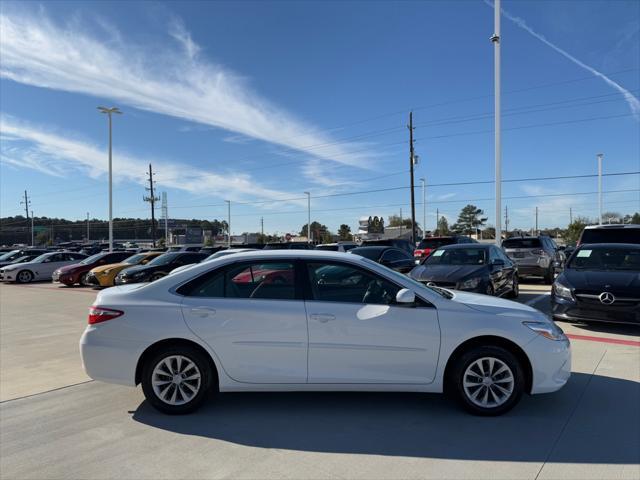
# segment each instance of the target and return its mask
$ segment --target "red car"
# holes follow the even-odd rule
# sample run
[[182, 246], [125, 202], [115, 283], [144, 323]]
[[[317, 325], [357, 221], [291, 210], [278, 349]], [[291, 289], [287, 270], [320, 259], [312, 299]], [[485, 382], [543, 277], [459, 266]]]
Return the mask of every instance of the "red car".
[[103, 252], [90, 256], [78, 263], [62, 267], [53, 272], [52, 278], [54, 283], [60, 283], [69, 286], [76, 284], [87, 285], [86, 279], [90, 270], [98, 266], [110, 264], [114, 263], [118, 263], [131, 256], [131, 252], [119, 251], [114, 252]]
[[427, 237], [422, 240], [414, 251], [415, 264], [419, 264], [421, 260], [429, 256], [433, 250], [446, 245], [469, 243], [477, 243], [477, 241], [469, 237], [462, 235], [453, 235], [449, 236]]

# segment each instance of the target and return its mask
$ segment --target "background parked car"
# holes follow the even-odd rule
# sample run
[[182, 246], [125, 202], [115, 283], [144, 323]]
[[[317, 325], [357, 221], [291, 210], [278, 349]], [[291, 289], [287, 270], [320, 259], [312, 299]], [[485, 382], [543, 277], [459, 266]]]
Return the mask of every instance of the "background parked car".
[[543, 277], [545, 283], [549, 285], [553, 283], [554, 278], [556, 271], [562, 269], [565, 258], [563, 253], [551, 238], [544, 235], [532, 237], [514, 237], [503, 240], [502, 246], [509, 257], [517, 264], [519, 277], [534, 276]]
[[276, 242], [272, 243], [268, 243], [264, 246], [264, 250], [281, 250], [285, 249], [304, 250], [313, 249], [313, 245], [307, 242]]
[[367, 246], [389, 246], [401, 249], [406, 251], [412, 255], [415, 249], [415, 245], [411, 244], [413, 243], [408, 240], [400, 239], [382, 239], [378, 240], [364, 240], [361, 244], [362, 247]]
[[104, 287], [114, 286], [115, 282], [115, 278], [118, 273], [124, 269], [136, 265], [145, 265], [155, 258], [163, 254], [163, 252], [145, 252], [135, 254], [128, 257], [121, 262], [112, 264], [101, 265], [90, 270], [89, 274], [87, 275], [86, 284]]
[[0, 269], [0, 279], [3, 281], [23, 283], [28, 283], [35, 280], [46, 280], [50, 281], [54, 272], [61, 267], [76, 263], [80, 260], [85, 259], [86, 255], [76, 252], [49, 252], [43, 254], [28, 262], [7, 266]]
[[362, 256], [369, 259], [402, 273], [408, 273], [414, 266], [414, 261], [412, 255], [405, 250], [393, 247], [385, 246], [368, 246], [351, 249], [348, 253]]
[[[255, 251], [258, 249], [250, 248], [232, 248], [230, 249], [222, 250], [212, 254], [207, 257], [199, 263], [206, 262], [232, 254]], [[194, 264], [189, 264], [178, 267], [171, 271], [170, 274], [174, 274], [189, 268], [198, 263], [192, 263]]]
[[0, 268], [10, 265], [14, 264], [23, 263], [30, 261], [36, 258], [42, 254], [40, 253], [32, 253], [25, 255], [9, 261], [0, 261]]
[[338, 242], [336, 243], [332, 243], [322, 244], [316, 245], [315, 249], [323, 251], [335, 251], [346, 252], [359, 246], [354, 242]]
[[167, 275], [176, 268], [187, 265], [198, 263], [207, 258], [207, 254], [198, 252], [166, 252], [145, 265], [133, 266], [125, 269], [118, 273], [115, 279], [115, 285], [121, 284], [136, 283], [154, 281]]
[[75, 284], [88, 285], [87, 278], [90, 270], [99, 266], [120, 262], [132, 255], [128, 252], [122, 251], [114, 251], [112, 252], [105, 252], [96, 254], [86, 258], [80, 262], [62, 267], [54, 271], [52, 278], [55, 283], [61, 283], [67, 286], [71, 286]]
[[569, 260], [565, 269], [556, 279], [553, 285], [551, 294], [552, 312], [554, 318], [566, 321], [593, 322], [640, 323], [640, 244], [585, 244], [580, 246]]
[[453, 235], [449, 236], [427, 237], [420, 241], [417, 247], [414, 251], [414, 257], [416, 260], [416, 264], [419, 264], [422, 259], [430, 255], [432, 251], [440, 247], [453, 244], [460, 244], [477, 243], [477, 241], [467, 236], [461, 235]]
[[483, 293], [488, 295], [505, 296], [515, 298], [519, 295], [518, 270], [512, 260], [499, 248], [493, 245], [475, 243], [477, 244], [457, 244], [445, 246], [435, 250], [409, 273], [409, 277], [426, 284], [432, 284], [439, 287]]
[[38, 249], [26, 248], [24, 249], [13, 249], [0, 255], [0, 262], [11, 262], [21, 257], [30, 255], [34, 255], [38, 256], [50, 252], [50, 250], [44, 249]]
[[588, 243], [625, 243], [640, 244], [640, 225], [632, 224], [630, 225], [597, 225], [584, 227], [577, 245]]

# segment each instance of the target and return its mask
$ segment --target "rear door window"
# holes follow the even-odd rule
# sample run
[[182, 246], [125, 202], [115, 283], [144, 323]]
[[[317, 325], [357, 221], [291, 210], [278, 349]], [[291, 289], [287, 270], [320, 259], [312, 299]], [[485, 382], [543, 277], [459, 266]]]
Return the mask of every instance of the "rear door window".
[[262, 263], [246, 264], [227, 269], [225, 297], [232, 298], [269, 299], [286, 300], [295, 300], [294, 273], [294, 264], [287, 262], [270, 263], [260, 262]]

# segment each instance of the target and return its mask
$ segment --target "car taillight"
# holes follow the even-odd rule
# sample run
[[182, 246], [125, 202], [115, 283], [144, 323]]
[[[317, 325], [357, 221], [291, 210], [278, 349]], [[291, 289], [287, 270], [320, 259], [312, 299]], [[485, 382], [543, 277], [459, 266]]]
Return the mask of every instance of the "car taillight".
[[89, 310], [88, 324], [95, 324], [107, 321], [118, 317], [123, 315], [125, 313], [123, 311], [95, 306], [91, 306]]
[[426, 257], [427, 256], [429, 256], [433, 249], [427, 248], [426, 247], [423, 251], [423, 255]]
[[417, 250], [414, 250], [414, 257], [419, 257], [423, 255], [423, 250], [419, 249], [415, 249]]

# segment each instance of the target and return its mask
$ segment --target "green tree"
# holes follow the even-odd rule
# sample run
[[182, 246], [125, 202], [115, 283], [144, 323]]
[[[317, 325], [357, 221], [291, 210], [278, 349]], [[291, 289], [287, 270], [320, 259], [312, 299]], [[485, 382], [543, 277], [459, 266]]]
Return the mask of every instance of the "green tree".
[[338, 231], [338, 235], [340, 240], [352, 240], [353, 238], [351, 231], [350, 226], [346, 224], [341, 224], [339, 229]]
[[568, 245], [572, 245], [576, 244], [585, 226], [589, 225], [590, 223], [589, 219], [585, 217], [577, 217], [567, 228], [563, 236], [566, 244]]
[[[388, 221], [387, 226], [392, 227], [398, 227], [402, 226], [410, 230], [411, 228], [411, 219], [409, 218], [401, 218], [400, 215], [391, 215], [388, 217]], [[416, 225], [418, 225], [418, 222], [416, 222]]]
[[448, 221], [446, 217], [443, 216], [439, 218], [437, 228], [437, 232], [436, 230], [437, 235], [448, 235], [450, 232]]
[[635, 224], [640, 224], [640, 213], [636, 212], [631, 218], [630, 223]]
[[461, 210], [456, 224], [452, 228], [454, 231], [468, 235], [473, 234], [476, 230], [478, 228], [482, 227], [486, 222], [487, 218], [482, 216], [485, 212], [474, 205], [468, 204]]
[[[332, 235], [327, 226], [316, 221], [312, 221], [311, 224], [311, 237], [313, 241], [325, 243], [331, 241]], [[307, 235], [307, 225], [309, 224], [304, 224], [301, 229], [299, 235], [306, 237]]]

